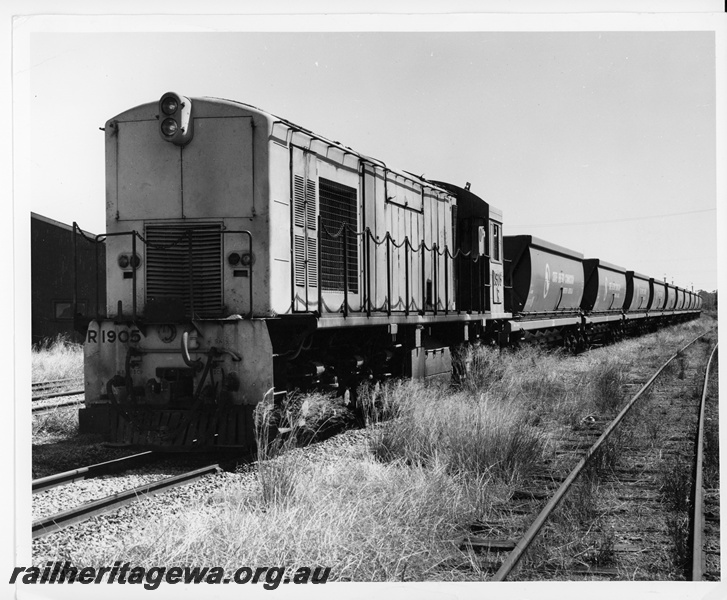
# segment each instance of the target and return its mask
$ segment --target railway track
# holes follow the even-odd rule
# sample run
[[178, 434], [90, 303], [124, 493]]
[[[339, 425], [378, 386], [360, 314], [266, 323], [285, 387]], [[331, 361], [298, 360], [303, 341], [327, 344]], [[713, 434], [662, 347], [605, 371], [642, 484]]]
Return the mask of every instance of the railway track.
[[[694, 497], [692, 519], [692, 552], [691, 581], [720, 580], [719, 547], [719, 481], [711, 480], [711, 488], [706, 494], [704, 487], [705, 479], [711, 479], [706, 471], [705, 458], [705, 432], [708, 425], [707, 414], [716, 421], [718, 414], [717, 398], [710, 396], [710, 369], [717, 352], [716, 344], [707, 364], [701, 398], [697, 440], [697, 456], [695, 470]], [[708, 414], [707, 407], [707, 398], [713, 399]], [[712, 520], [708, 529], [706, 520], [707, 515]]]
[[62, 485], [78, 481], [120, 472], [132, 468], [149, 463], [158, 458], [159, 454], [152, 451], [146, 451], [140, 453], [79, 468], [32, 480], [32, 493], [38, 493]]
[[[120, 507], [134, 502], [142, 498], [188, 484], [198, 480], [208, 475], [220, 472], [222, 468], [217, 464], [213, 464], [177, 475], [163, 478], [147, 483], [82, 504], [76, 507], [37, 519], [32, 524], [32, 538], [36, 539], [89, 519], [97, 515], [112, 511]], [[61, 485], [61, 479], [65, 483], [81, 478], [93, 472], [94, 467], [101, 467], [101, 465], [94, 466], [45, 478], [45, 480], [56, 478], [56, 485]], [[110, 468], [107, 462], [101, 470]]]
[[76, 406], [82, 403], [84, 399], [76, 399], [64, 400], [56, 402], [46, 402], [49, 400], [80, 395], [84, 394], [84, 389], [79, 386], [82, 380], [79, 378], [63, 378], [65, 379], [50, 380], [32, 383], [32, 409], [33, 414], [39, 414], [69, 406]]
[[47, 380], [35, 382], [32, 383], [32, 387], [33, 391], [41, 391], [45, 389], [52, 388], [56, 388], [68, 385], [72, 383], [79, 383], [82, 379], [79, 377], [73, 377], [71, 378], [65, 378], [54, 380]]
[[[80, 405], [85, 401], [82, 399], [76, 399], [50, 403], [33, 405], [31, 409], [33, 414], [40, 414], [52, 411], [61, 408]], [[83, 391], [72, 394], [77, 395]]]
[[41, 381], [32, 383], [32, 400], [36, 401], [49, 399], [59, 397], [81, 394], [85, 391], [80, 386], [83, 381], [79, 378], [64, 378], [64, 379]]
[[[691, 352], [693, 362], [705, 363], [701, 355], [705, 344], [694, 344], [706, 334], [702, 334], [671, 356], [635, 394], [617, 416], [609, 423], [592, 420], [581, 425], [579, 433], [561, 445], [558, 453], [545, 468], [545, 474], [533, 480], [533, 488], [515, 491], [501, 520], [478, 524], [469, 539], [463, 541], [461, 550], [480, 553], [480, 563], [496, 582], [511, 579], [634, 579], [665, 578], [653, 575], [670, 559], [678, 565], [670, 578], [689, 578], [691, 569], [685, 564], [685, 549], [676, 547], [685, 543], [690, 528], [684, 524], [689, 520], [683, 513], [667, 510], [664, 488], [675, 483], [682, 502], [695, 497], [680, 486], [691, 477], [685, 477], [685, 448], [696, 439], [696, 421], [700, 409], [695, 384], [697, 367], [688, 365], [687, 353]], [[666, 430], [663, 443], [651, 445], [650, 452], [659, 454], [674, 470], [653, 467], [653, 461], [644, 454], [643, 443], [647, 426], [657, 429], [670, 419], [684, 425], [680, 429]], [[673, 387], [659, 381], [659, 386], [667, 386], [666, 391], [654, 391], [655, 384], [664, 370], [680, 386], [687, 386], [692, 390], [675, 401]], [[641, 572], [644, 556], [653, 555], [654, 572]], [[669, 534], [665, 536], [660, 528], [644, 524], [664, 521]], [[563, 548], [561, 557], [552, 559], [552, 546]], [[573, 461], [579, 456], [576, 466], [564, 471], [562, 465]], [[711, 553], [719, 542], [718, 533], [710, 541]], [[646, 420], [649, 410], [659, 416]], [[571, 539], [555, 532], [567, 531]], [[527, 554], [528, 558], [515, 570]]]

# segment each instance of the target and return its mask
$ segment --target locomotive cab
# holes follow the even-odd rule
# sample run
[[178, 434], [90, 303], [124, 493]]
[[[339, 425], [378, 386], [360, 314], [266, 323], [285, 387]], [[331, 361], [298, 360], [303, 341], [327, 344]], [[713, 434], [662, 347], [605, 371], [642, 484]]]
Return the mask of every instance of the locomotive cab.
[[470, 191], [468, 185], [464, 188], [442, 182], [435, 182], [455, 195], [457, 202], [453, 212], [456, 299], [459, 309], [472, 313], [486, 313], [492, 319], [508, 318], [504, 307], [503, 242], [503, 216], [501, 211]]

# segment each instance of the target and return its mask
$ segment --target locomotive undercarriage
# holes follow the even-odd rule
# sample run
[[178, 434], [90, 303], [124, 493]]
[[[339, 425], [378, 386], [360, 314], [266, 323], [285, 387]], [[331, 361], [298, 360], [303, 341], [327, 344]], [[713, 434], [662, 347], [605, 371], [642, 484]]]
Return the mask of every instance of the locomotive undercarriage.
[[582, 320], [567, 325], [527, 329], [528, 323], [520, 322], [521, 329], [507, 333], [506, 321], [473, 320], [445, 323], [321, 328], [313, 315], [286, 319], [216, 321], [176, 324], [181, 333], [175, 344], [166, 345], [156, 339], [159, 335], [152, 324], [140, 337], [133, 325], [106, 321], [92, 322], [86, 346], [86, 405], [79, 413], [80, 432], [104, 432], [114, 442], [172, 450], [192, 450], [254, 447], [254, 406], [268, 394], [275, 398], [296, 390], [303, 392], [315, 390], [354, 397], [360, 383], [380, 381], [393, 377], [452, 378], [454, 357], [463, 344], [515, 345], [530, 342], [549, 347], [561, 346], [575, 354], [593, 345], [615, 343], [627, 335], [637, 335], [665, 321], [659, 319], [586, 323]]
[[255, 405], [273, 386], [272, 348], [265, 321], [238, 319], [140, 325], [104, 320], [90, 323], [85, 346], [85, 378], [86, 406], [79, 411], [79, 428], [82, 433], [103, 433], [113, 442], [178, 450], [190, 449], [253, 448], [253, 410]]
[[[79, 414], [80, 431], [105, 433], [111, 442], [173, 450], [192, 450], [254, 447], [254, 408], [267, 394], [277, 399], [289, 392], [317, 390], [354, 397], [360, 383], [402, 376], [418, 378], [452, 378], [452, 349], [466, 342], [496, 341], [499, 327], [495, 322], [479, 320], [421, 325], [416, 324], [358, 327], [318, 328], [318, 320], [311, 315], [287, 318], [194, 321], [189, 323], [137, 325], [106, 320], [91, 323], [86, 345], [86, 404]], [[160, 339], [173, 327], [178, 335], [172, 343]]]
[[[308, 391], [315, 390], [353, 395], [360, 384], [366, 381], [380, 381], [394, 377], [433, 378], [452, 378], [452, 349], [466, 342], [486, 341], [493, 344], [497, 337], [497, 324], [490, 322], [475, 321], [430, 325], [398, 325], [320, 329], [299, 333], [291, 344], [289, 336], [286, 352], [276, 352], [275, 365], [275, 389]], [[276, 337], [273, 333], [273, 343], [276, 347]]]

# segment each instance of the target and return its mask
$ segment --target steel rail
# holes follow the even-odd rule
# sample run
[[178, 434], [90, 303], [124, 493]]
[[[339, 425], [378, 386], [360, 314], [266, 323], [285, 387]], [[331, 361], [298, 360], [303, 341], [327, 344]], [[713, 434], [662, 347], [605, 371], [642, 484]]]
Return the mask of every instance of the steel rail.
[[695, 471], [693, 516], [692, 520], [694, 531], [692, 549], [692, 566], [691, 581], [702, 581], [704, 567], [703, 541], [704, 533], [703, 473], [703, 456], [704, 422], [705, 409], [711, 365], [719, 344], [715, 344], [707, 364], [700, 406], [700, 411], [697, 441], [697, 455]]
[[42, 387], [58, 387], [62, 384], [70, 382], [77, 382], [82, 380], [82, 377], [73, 377], [71, 378], [66, 378], [55, 380], [48, 380], [42, 381], [32, 382], [32, 387], [35, 389]]
[[36, 539], [60, 530], [71, 525], [85, 521], [92, 517], [131, 503], [145, 496], [151, 495], [190, 483], [209, 474], [217, 473], [222, 470], [217, 463], [202, 468], [175, 476], [162, 479], [102, 498], [62, 512], [32, 522], [32, 539]]
[[604, 431], [595, 443], [588, 449], [583, 457], [574, 468], [532, 523], [530, 527], [516, 545], [493, 577], [493, 581], [505, 581], [532, 543], [551, 514], [560, 503], [578, 476], [592, 457], [605, 442], [637, 401], [651, 386], [664, 369], [682, 352], [712, 330], [712, 328], [696, 337], [671, 356], [641, 388]]
[[76, 389], [67, 391], [41, 395], [39, 396], [32, 396], [32, 401], [36, 401], [74, 395], [79, 395], [84, 393], [85, 389]]
[[95, 464], [59, 473], [36, 479], [32, 481], [32, 490], [33, 494], [68, 483], [111, 473], [147, 462], [151, 459], [160, 456], [152, 451], [146, 451], [140, 453]]
[[83, 403], [84, 401], [82, 398], [77, 400], [70, 400], [49, 404], [37, 405], [32, 407], [32, 414], [38, 414], [46, 412], [59, 408], [71, 406], [75, 406]]

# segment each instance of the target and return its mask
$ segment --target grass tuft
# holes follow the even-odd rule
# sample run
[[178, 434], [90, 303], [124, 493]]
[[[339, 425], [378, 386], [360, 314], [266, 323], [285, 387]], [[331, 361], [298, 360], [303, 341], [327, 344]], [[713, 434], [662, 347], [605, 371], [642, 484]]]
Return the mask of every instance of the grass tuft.
[[620, 406], [623, 400], [622, 386], [624, 379], [624, 366], [618, 362], [612, 361], [605, 361], [598, 365], [592, 375], [591, 383], [593, 404], [597, 411], [603, 414], [611, 414], [616, 412]]
[[48, 437], [59, 438], [57, 437], [68, 438], [78, 435], [78, 406], [65, 406], [56, 408], [47, 412], [42, 412], [34, 416], [32, 422], [32, 434], [34, 438], [41, 438]]
[[34, 346], [31, 351], [31, 374], [33, 382], [37, 382], [71, 378], [83, 378], [83, 345], [70, 342], [67, 337], [60, 335], [53, 339], [47, 340]]
[[389, 401], [395, 404], [395, 418], [385, 422], [373, 433], [372, 450], [375, 457], [385, 462], [402, 461], [407, 464], [425, 467], [436, 463], [444, 465], [449, 473], [458, 474], [492, 475], [501, 479], [519, 479], [531, 471], [542, 455], [544, 442], [541, 432], [529, 422], [531, 417], [521, 405], [495, 400], [484, 394], [474, 397], [465, 393], [443, 395], [439, 388], [412, 381], [398, 384]]
[[678, 573], [682, 578], [686, 578], [691, 571], [691, 550], [689, 542], [689, 520], [688, 516], [682, 513], [670, 513], [666, 519], [668, 536], [671, 542], [669, 550]]
[[688, 510], [690, 506], [691, 481], [690, 468], [687, 464], [680, 460], [676, 460], [675, 462], [665, 463], [661, 473], [661, 493], [665, 503], [670, 511], [677, 512], [684, 512]]

